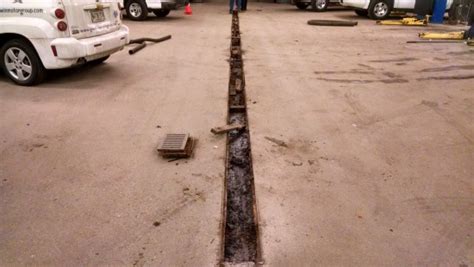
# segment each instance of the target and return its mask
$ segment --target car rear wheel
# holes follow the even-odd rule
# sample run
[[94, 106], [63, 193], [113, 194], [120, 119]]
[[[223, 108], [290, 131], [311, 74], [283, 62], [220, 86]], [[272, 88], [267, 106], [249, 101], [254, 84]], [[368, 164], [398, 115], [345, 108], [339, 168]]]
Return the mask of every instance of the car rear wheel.
[[297, 3], [296, 4], [297, 8], [303, 10], [307, 9], [307, 8], [309, 5], [309, 3], [305, 3], [299, 2]]
[[366, 10], [355, 10], [355, 13], [359, 16], [366, 17], [368, 15], [368, 11]]
[[158, 17], [166, 17], [170, 12], [170, 10], [164, 9], [160, 9], [158, 10], [154, 10], [153, 13]]
[[137, 21], [146, 19], [148, 15], [148, 10], [146, 5], [144, 1], [142, 0], [131, 0], [127, 2], [126, 9], [127, 16], [132, 20], [136, 20]]
[[329, 0], [312, 0], [311, 5], [312, 6], [312, 10], [318, 12], [322, 12], [326, 10], [328, 6], [329, 2]]
[[42, 63], [33, 46], [26, 41], [21, 39], [15, 39], [8, 42], [0, 49], [1, 65], [6, 75], [14, 82], [20, 85], [29, 86], [42, 82], [46, 75], [46, 71]]
[[389, 4], [387, 0], [374, 0], [369, 4], [368, 14], [371, 19], [380, 20], [386, 19], [390, 14], [392, 8], [390, 4]]

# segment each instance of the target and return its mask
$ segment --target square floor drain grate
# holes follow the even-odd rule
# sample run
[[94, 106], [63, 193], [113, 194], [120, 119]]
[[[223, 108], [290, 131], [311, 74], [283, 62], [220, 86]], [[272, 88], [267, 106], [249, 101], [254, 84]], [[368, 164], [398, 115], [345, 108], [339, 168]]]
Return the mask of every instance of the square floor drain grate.
[[167, 134], [161, 145], [159, 146], [158, 151], [163, 157], [168, 158], [176, 158], [191, 157], [194, 146], [194, 142], [193, 138], [191, 138], [189, 134]]

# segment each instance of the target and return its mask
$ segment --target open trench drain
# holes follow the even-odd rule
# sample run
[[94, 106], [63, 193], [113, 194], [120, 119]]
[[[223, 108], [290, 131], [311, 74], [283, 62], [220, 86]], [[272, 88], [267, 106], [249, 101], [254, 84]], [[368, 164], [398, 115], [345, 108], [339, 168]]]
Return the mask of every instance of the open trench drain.
[[238, 12], [234, 12], [232, 18], [232, 23], [230, 55], [230, 73], [228, 107], [228, 124], [239, 124], [246, 125], [246, 127], [228, 132], [227, 137], [227, 146], [225, 192], [223, 257], [224, 264], [240, 264], [244, 263], [255, 264], [259, 256], [258, 249], [258, 231], [253, 169], [252, 165], [250, 135], [249, 131], [245, 91], [245, 80], [242, 56], [241, 41]]

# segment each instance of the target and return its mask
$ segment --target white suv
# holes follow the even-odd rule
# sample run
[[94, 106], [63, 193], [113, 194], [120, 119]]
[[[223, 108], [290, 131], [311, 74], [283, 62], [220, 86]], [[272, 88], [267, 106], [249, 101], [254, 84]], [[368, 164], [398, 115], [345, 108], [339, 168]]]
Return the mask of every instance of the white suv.
[[121, 0], [121, 4], [125, 9], [128, 18], [132, 20], [145, 20], [148, 16], [149, 11], [153, 12], [157, 17], [165, 17], [173, 10], [183, 6], [186, 0]]
[[11, 80], [20, 85], [33, 85], [41, 82], [45, 75], [46, 69], [55, 69], [66, 68], [87, 62], [99, 63], [104, 61], [112, 54], [124, 48], [129, 40], [129, 29], [121, 23], [119, 3], [115, 0], [0, 0], [0, 66]]
[[337, 4], [341, 1], [337, 0], [292, 0], [291, 3], [297, 6], [298, 9], [302, 9], [303, 10], [310, 6], [313, 11], [320, 12], [324, 12], [330, 4]]
[[[341, 5], [354, 8], [356, 13], [361, 16], [368, 16], [373, 19], [377, 19], [378, 20], [387, 18], [391, 12], [395, 10], [400, 11], [413, 12], [415, 8], [416, 0], [341, 0]], [[451, 9], [450, 8], [454, 0], [447, 0], [447, 9]]]

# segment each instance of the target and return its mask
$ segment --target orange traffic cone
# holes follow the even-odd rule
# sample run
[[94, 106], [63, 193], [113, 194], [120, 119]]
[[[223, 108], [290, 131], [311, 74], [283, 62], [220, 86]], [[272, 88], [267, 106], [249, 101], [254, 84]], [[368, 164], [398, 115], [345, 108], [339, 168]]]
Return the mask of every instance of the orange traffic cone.
[[185, 7], [185, 14], [188, 15], [192, 15], [192, 9], [190, 3], [188, 3]]

